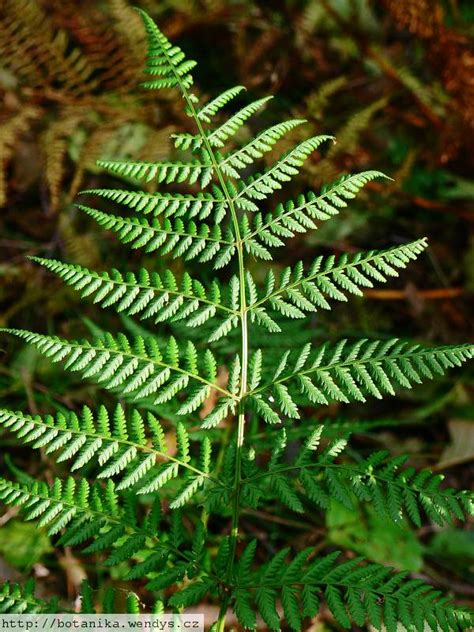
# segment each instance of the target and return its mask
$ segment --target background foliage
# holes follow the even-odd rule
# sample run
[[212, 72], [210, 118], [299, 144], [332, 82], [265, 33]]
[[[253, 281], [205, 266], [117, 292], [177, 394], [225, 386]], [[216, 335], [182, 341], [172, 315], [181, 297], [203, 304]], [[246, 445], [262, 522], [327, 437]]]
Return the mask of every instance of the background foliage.
[[[456, 343], [470, 339], [469, 296], [473, 286], [474, 242], [468, 233], [473, 218], [472, 145], [474, 138], [474, 12], [469, 1], [379, 0], [320, 0], [265, 2], [205, 0], [149, 0], [134, 3], [148, 11], [168, 35], [200, 62], [200, 90], [215, 94], [236, 83], [247, 85], [253, 98], [275, 93], [270, 112], [308, 119], [308, 124], [289, 135], [289, 143], [312, 134], [334, 134], [338, 142], [321, 159], [310, 162], [300, 177], [297, 190], [317, 187], [344, 172], [378, 169], [392, 176], [393, 182], [374, 181], [344, 217], [312, 234], [294, 238], [278, 263], [283, 267], [303, 258], [307, 263], [319, 252], [339, 254], [362, 248], [382, 248], [427, 235], [431, 248], [400, 282], [366, 292], [366, 300], [352, 300], [350, 309], [335, 310], [324, 326], [341, 336], [402, 334], [423, 342]], [[1, 253], [0, 324], [77, 337], [115, 318], [85, 304], [80, 307], [77, 295], [43, 269], [26, 260], [26, 255], [55, 257], [101, 270], [121, 265], [120, 247], [92, 222], [78, 216], [72, 202], [78, 190], [120, 185], [120, 181], [103, 174], [95, 166], [95, 158], [162, 159], [169, 155], [168, 134], [174, 128], [189, 125], [174, 97], [138, 90], [146, 45], [141, 22], [126, 0], [68, 3], [57, 0], [5, 0], [0, 9], [0, 155]], [[473, 602], [474, 561], [468, 553], [473, 538], [467, 527], [443, 530], [429, 522], [418, 529], [387, 529], [373, 513], [361, 510], [358, 516], [335, 504], [325, 518], [309, 523], [287, 518], [274, 521], [272, 537], [261, 543], [269, 551], [290, 539], [302, 547], [309, 544], [328, 550], [334, 545], [346, 547], [373, 560], [408, 569], [455, 593], [460, 602]], [[474, 437], [469, 377], [465, 371], [419, 389], [395, 401], [369, 402], [353, 446], [357, 456], [379, 447], [410, 454], [412, 465], [445, 469], [449, 485], [466, 489], [472, 476]], [[94, 575], [105, 588], [111, 578], [87, 559], [73, 559], [67, 548], [53, 550], [48, 540], [22, 524], [11, 511], [0, 519], [0, 573], [5, 580], [33, 570], [45, 595], [56, 592], [73, 601], [82, 578]], [[0, 393], [9, 406], [37, 413], [95, 403], [95, 388], [79, 383], [17, 341], [2, 339], [3, 365], [0, 371]], [[0, 470], [52, 478], [53, 464], [47, 454], [33, 463], [10, 436], [0, 435]], [[269, 516], [248, 514], [245, 528], [259, 538], [259, 522]], [[12, 533], [21, 533], [22, 548], [5, 545]], [[137, 254], [129, 267], [152, 263]], [[305, 338], [296, 325], [290, 336]], [[323, 613], [317, 625], [331, 625]], [[338, 404], [331, 407], [332, 417], [339, 417]], [[261, 263], [252, 273], [265, 275]], [[356, 406], [350, 414], [361, 421]], [[304, 412], [317, 418], [317, 409]]]

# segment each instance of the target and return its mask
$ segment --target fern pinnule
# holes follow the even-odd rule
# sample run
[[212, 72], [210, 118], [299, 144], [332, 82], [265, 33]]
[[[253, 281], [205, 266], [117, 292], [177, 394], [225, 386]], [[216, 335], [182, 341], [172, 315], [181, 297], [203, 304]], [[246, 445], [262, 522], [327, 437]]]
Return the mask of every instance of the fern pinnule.
[[30, 581], [23, 586], [17, 583], [5, 582], [0, 588], [0, 614], [30, 614], [44, 612], [54, 612], [57, 607], [57, 600], [51, 601], [40, 600], [34, 594], [35, 586], [34, 582]]

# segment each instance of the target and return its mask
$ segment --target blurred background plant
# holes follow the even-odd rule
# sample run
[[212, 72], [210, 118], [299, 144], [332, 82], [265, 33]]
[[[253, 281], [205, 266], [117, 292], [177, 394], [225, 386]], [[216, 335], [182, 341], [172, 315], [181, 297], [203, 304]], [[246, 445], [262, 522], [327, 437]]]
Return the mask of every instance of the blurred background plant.
[[[293, 240], [279, 266], [312, 259], [316, 250], [338, 254], [364, 247], [387, 247], [426, 235], [431, 243], [428, 255], [390, 288], [366, 291], [366, 298], [333, 313], [330, 321], [317, 316], [326, 334], [406, 335], [421, 341], [466, 342], [472, 335], [470, 312], [474, 282], [474, 239], [470, 233], [473, 218], [474, 66], [474, 6], [469, 0], [278, 0], [271, 2], [244, 0], [138, 0], [133, 3], [147, 10], [164, 31], [200, 63], [200, 90], [204, 94], [214, 94], [236, 83], [246, 85], [252, 98], [274, 93], [275, 100], [257, 123], [263, 127], [286, 114], [309, 121], [287, 137], [289, 143], [313, 133], [332, 133], [338, 140], [327, 153], [307, 165], [298, 184], [300, 190], [318, 187], [342, 173], [378, 168], [394, 180], [372, 184], [340, 220]], [[122, 185], [96, 168], [95, 159], [108, 157], [159, 160], [171, 154], [167, 136], [174, 129], [190, 126], [173, 95], [142, 92], [139, 87], [146, 44], [140, 20], [127, 0], [64, 2], [57, 0], [4, 0], [0, 8], [0, 161], [1, 249], [0, 324], [73, 336], [105, 325], [106, 316], [84, 302], [46, 271], [28, 262], [27, 254], [55, 257], [99, 269], [153, 267], [138, 256], [124, 266], [120, 248], [98, 227], [77, 215], [72, 202], [80, 189]], [[378, 445], [395, 453], [409, 453], [414, 465], [445, 469], [450, 485], [466, 489], [473, 475], [474, 427], [470, 376], [463, 371], [393, 402], [373, 403], [366, 409], [353, 448], [356, 454]], [[442, 588], [454, 590], [461, 601], [474, 602], [472, 538], [466, 526], [444, 532], [429, 522], [416, 532], [403, 528], [388, 532], [374, 513], [349, 514], [339, 506], [333, 506], [322, 524], [274, 523], [275, 537], [349, 548], [372, 559], [428, 576]], [[94, 403], [95, 389], [78, 383], [19, 343], [2, 339], [1, 397], [8, 405], [37, 413]], [[67, 597], [73, 598], [81, 579], [90, 571], [90, 560], [73, 560], [69, 551], [54, 551], [37, 530], [25, 528], [14, 515], [0, 516], [0, 575], [5, 579], [34, 568], [44, 591], [67, 575]], [[27, 472], [50, 477], [50, 458], [32, 464], [8, 435], [0, 435], [0, 470], [22, 476]], [[258, 531], [259, 516], [248, 515], [248, 529]], [[12, 536], [23, 544], [11, 552]], [[3, 458], [7, 448], [13, 458]]]

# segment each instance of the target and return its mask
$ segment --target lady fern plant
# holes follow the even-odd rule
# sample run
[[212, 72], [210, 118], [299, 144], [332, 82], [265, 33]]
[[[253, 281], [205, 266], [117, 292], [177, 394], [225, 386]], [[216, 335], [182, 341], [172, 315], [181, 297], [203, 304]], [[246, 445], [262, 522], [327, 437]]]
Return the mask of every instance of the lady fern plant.
[[[430, 348], [397, 340], [344, 340], [292, 349], [280, 328], [287, 319], [301, 319], [395, 275], [427, 247], [424, 239], [386, 250], [315, 259], [308, 267], [300, 263], [276, 276], [270, 269], [261, 287], [247, 267], [248, 257], [266, 261], [295, 234], [308, 232], [340, 212], [366, 183], [383, 175], [373, 170], [344, 177], [317, 193], [310, 192], [262, 213], [261, 205], [296, 175], [306, 159], [331, 137], [319, 136], [304, 140], [260, 173], [253, 168], [280, 139], [305, 121], [291, 120], [269, 127], [241, 146], [235, 141], [244, 123], [266, 105], [268, 99], [253, 101], [226, 119], [222, 111], [244, 88], [232, 87], [204, 105], [192, 90], [194, 62], [167, 40], [147, 14], [141, 13], [149, 38], [146, 89], [178, 89], [196, 132], [174, 134], [173, 141], [182, 159], [155, 163], [103, 160], [99, 166], [121, 177], [163, 184], [157, 193], [118, 189], [101, 189], [85, 192], [133, 209], [132, 215], [116, 215], [80, 204], [82, 210], [132, 248], [199, 263], [215, 270], [215, 279], [204, 282], [186, 272], [178, 279], [172, 271], [98, 272], [56, 260], [33, 258], [100, 306], [165, 327], [156, 334], [141, 326], [141, 336], [106, 333], [88, 341], [74, 341], [22, 330], [6, 330], [35, 346], [44, 356], [119, 396], [120, 404], [112, 411], [103, 406], [45, 416], [1, 410], [0, 423], [26, 444], [71, 463], [71, 476], [65, 480], [22, 482], [0, 479], [0, 498], [5, 505], [20, 506], [27, 519], [34, 519], [63, 545], [83, 547], [109, 566], [126, 565], [128, 578], [159, 599], [171, 594], [166, 606], [175, 609], [195, 606], [206, 599], [218, 602], [220, 610], [214, 629], [224, 631], [227, 612], [232, 608], [243, 628], [256, 629], [258, 613], [270, 629], [279, 630], [283, 620], [295, 631], [318, 613], [322, 599], [341, 627], [370, 625], [396, 632], [399, 622], [408, 630], [457, 630], [470, 626], [470, 614], [421, 581], [387, 567], [336, 552], [323, 555], [311, 547], [295, 551], [286, 546], [266, 560], [265, 551], [241, 526], [242, 512], [259, 507], [272, 511], [276, 506], [310, 516], [334, 499], [350, 508], [359, 502], [372, 503], [387, 520], [398, 523], [405, 517], [418, 526], [425, 517], [441, 526], [472, 511], [472, 494], [442, 487], [442, 476], [404, 466], [405, 458], [379, 451], [358, 462], [345, 453], [350, 427], [336, 437], [323, 425], [302, 419], [301, 406], [365, 401], [367, 396], [381, 397], [438, 375], [472, 357], [473, 348], [465, 345]], [[0, 593], [0, 608], [7, 612], [33, 612], [52, 608], [35, 598], [31, 586], [5, 585]], [[261, 329], [277, 337], [282, 352], [277, 361], [257, 346]], [[169, 430], [158, 418], [164, 404], [180, 418], [175, 427], [176, 449], [168, 445]], [[178, 322], [185, 323], [179, 338], [162, 336]], [[197, 327], [203, 334], [184, 336]], [[227, 338], [225, 351], [216, 342]]]

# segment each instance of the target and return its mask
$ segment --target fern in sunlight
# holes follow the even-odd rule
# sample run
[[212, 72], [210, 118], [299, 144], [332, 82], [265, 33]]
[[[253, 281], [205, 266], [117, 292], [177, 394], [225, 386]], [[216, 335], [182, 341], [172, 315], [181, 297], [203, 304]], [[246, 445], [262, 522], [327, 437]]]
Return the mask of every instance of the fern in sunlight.
[[[396, 632], [400, 623], [408, 630], [464, 630], [472, 624], [470, 614], [422, 581], [382, 565], [338, 552], [321, 553], [314, 548], [282, 548], [270, 558], [245, 529], [241, 512], [255, 508], [301, 514], [327, 510], [332, 499], [350, 509], [369, 502], [387, 521], [446, 524], [473, 512], [473, 494], [444, 487], [440, 474], [405, 466], [406, 457], [379, 451], [357, 461], [347, 449], [352, 424], [312, 421], [304, 412], [308, 406], [365, 402], [368, 397], [381, 398], [444, 374], [473, 356], [473, 345], [429, 347], [398, 339], [321, 340], [320, 329], [302, 346], [287, 339], [283, 322], [295, 320], [308, 330], [310, 315], [394, 277], [427, 248], [425, 238], [386, 249], [299, 262], [277, 274], [270, 268], [261, 284], [247, 265], [249, 258], [267, 262], [295, 235], [312, 231], [341, 212], [367, 183], [384, 175], [375, 171], [346, 175], [318, 190], [272, 204], [271, 196], [282, 189], [332, 137], [319, 135], [303, 141], [261, 170], [261, 158], [304, 120], [295, 119], [271, 126], [240, 146], [236, 140], [243, 124], [269, 104], [267, 98], [252, 101], [227, 118], [225, 112], [244, 91], [240, 85], [203, 104], [193, 89], [194, 62], [167, 40], [147, 14], [140, 12], [149, 37], [146, 89], [177, 89], [196, 132], [172, 134], [178, 159], [159, 162], [100, 160], [98, 166], [127, 181], [160, 183], [158, 193], [123, 188], [88, 190], [83, 195], [125, 209], [114, 213], [83, 203], [77, 207], [131, 248], [184, 261], [184, 272], [124, 269], [99, 271], [49, 258], [32, 257], [87, 299], [124, 317], [137, 317], [135, 331], [105, 332], [83, 341], [21, 330], [5, 330], [37, 348], [42, 355], [120, 398], [118, 405], [31, 415], [7, 409], [0, 410], [0, 425], [26, 445], [52, 456], [70, 475], [50, 482], [0, 479], [0, 500], [6, 506], [20, 507], [24, 517], [57, 538], [58, 545], [80, 548], [106, 566], [127, 565], [127, 580], [144, 580], [151, 601], [168, 599], [167, 608], [194, 607], [205, 599], [219, 604], [219, 616], [212, 629], [222, 631], [230, 608], [244, 628], [256, 629], [258, 613], [270, 629], [279, 630], [283, 620], [296, 632], [318, 613], [323, 601], [341, 627], [370, 625]], [[32, 587], [5, 584], [0, 591], [0, 612], [36, 612], [58, 607], [36, 599]], [[265, 336], [274, 336], [278, 357], [260, 342]], [[83, 603], [92, 603], [89, 584], [84, 585]], [[298, 449], [287, 450], [296, 431]]]

